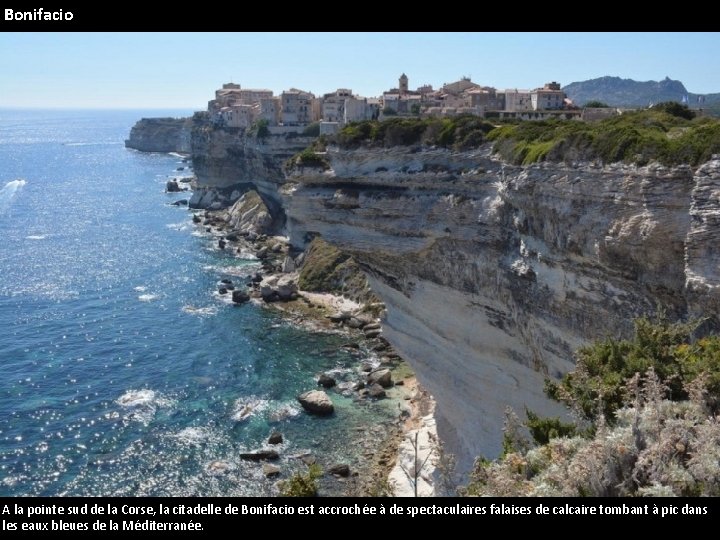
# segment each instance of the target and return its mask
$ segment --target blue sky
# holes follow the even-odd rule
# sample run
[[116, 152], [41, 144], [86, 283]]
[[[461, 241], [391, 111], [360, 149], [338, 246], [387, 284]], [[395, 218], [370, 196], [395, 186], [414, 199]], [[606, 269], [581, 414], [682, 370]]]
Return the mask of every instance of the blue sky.
[[0, 107], [179, 108], [203, 109], [217, 87], [231, 80], [245, 87], [270, 88], [277, 93], [292, 86], [320, 94], [345, 86], [362, 95], [374, 96], [397, 84], [397, 78], [403, 71], [409, 76], [411, 89], [428, 82], [434, 86], [470, 75], [475, 82], [500, 88], [532, 88], [554, 79], [562, 84], [607, 75], [644, 80], [659, 80], [666, 76], [683, 81], [690, 92], [703, 93], [720, 92], [720, 33], [132, 33], [1, 33], [0, 44]]

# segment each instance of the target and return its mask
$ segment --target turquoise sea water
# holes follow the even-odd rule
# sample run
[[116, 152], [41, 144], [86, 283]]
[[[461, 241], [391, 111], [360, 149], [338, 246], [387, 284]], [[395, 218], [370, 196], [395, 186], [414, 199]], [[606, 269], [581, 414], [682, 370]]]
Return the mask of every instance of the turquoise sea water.
[[251, 305], [233, 306], [214, 294], [221, 278], [237, 279], [255, 269], [252, 263], [215, 250], [211, 241], [197, 232], [186, 209], [168, 204], [187, 195], [163, 193], [166, 180], [181, 164], [178, 156], [141, 153], [125, 149], [122, 142], [140, 116], [168, 115], [168, 111], [0, 111], [0, 495], [260, 495], [274, 492], [258, 464], [239, 461], [238, 452], [260, 448], [273, 428], [284, 433], [281, 467], [287, 471], [298, 465], [288, 457], [309, 451], [322, 460], [356, 463], [367, 426], [390, 422], [394, 413], [392, 402], [360, 403], [333, 393], [337, 414], [326, 420], [300, 413], [295, 395], [314, 387], [314, 375], [327, 369], [352, 370], [359, 360], [340, 347], [347, 337], [312, 333], [292, 326], [273, 313]]

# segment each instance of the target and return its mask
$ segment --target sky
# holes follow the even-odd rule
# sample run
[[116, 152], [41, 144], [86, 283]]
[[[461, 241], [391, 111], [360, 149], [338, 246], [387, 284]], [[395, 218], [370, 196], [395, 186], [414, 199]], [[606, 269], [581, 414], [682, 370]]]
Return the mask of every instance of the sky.
[[377, 96], [396, 85], [401, 72], [408, 75], [411, 89], [426, 83], [437, 87], [469, 75], [477, 83], [498, 88], [534, 88], [552, 80], [564, 84], [609, 75], [638, 80], [658, 80], [668, 77], [682, 81], [690, 93], [720, 93], [720, 33], [275, 33], [242, 33], [0, 33], [0, 107], [75, 108], [171, 108], [204, 109], [215, 90], [227, 81], [241, 84], [243, 88], [268, 88], [278, 93], [293, 86], [319, 95], [342, 87], [364, 96]]

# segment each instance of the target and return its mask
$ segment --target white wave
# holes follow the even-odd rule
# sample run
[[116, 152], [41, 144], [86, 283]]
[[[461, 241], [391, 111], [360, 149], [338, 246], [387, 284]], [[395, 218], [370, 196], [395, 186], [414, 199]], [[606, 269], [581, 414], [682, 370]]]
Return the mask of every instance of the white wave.
[[143, 302], [149, 302], [157, 299], [159, 295], [151, 294], [143, 294], [138, 296], [138, 300], [142, 301]]
[[225, 474], [229, 472], [235, 468], [234, 465], [226, 461], [218, 460], [214, 460], [206, 465], [205, 469], [206, 473], [212, 476], [220, 476]]
[[287, 402], [283, 403], [280, 403], [270, 410], [268, 416], [268, 421], [272, 423], [280, 422], [287, 419], [292, 418], [301, 414], [301, 409], [291, 402]]
[[46, 238], [48, 236], [44, 235], [30, 235], [25, 237], [27, 238], [25, 239], [34, 240], [42, 240]]
[[174, 156], [179, 158], [183, 158], [187, 157], [187, 156], [174, 152], [169, 152], [168, 155]]
[[217, 307], [212, 306], [202, 307], [195, 307], [191, 305], [186, 305], [181, 308], [183, 312], [190, 314], [201, 316], [211, 316], [216, 315], [218, 311]]
[[4, 213], [7, 210], [19, 191], [28, 183], [24, 179], [19, 179], [8, 182], [0, 191], [0, 214]]
[[166, 224], [166, 227], [172, 230], [176, 230], [180, 231], [185, 230], [189, 227], [187, 222], [181, 222], [179, 223], [174, 223]]
[[156, 398], [156, 392], [149, 389], [145, 389], [141, 390], [130, 390], [123, 394], [117, 401], [120, 406], [128, 408], [141, 406], [145, 406], [153, 404]]
[[252, 397], [248, 398], [239, 398], [234, 402], [231, 417], [235, 421], [242, 421], [246, 420], [257, 413], [267, 409], [269, 402], [263, 399]]
[[178, 432], [170, 435], [180, 443], [191, 445], [198, 445], [209, 441], [212, 437], [212, 433], [208, 428], [202, 427], [187, 427]]
[[165, 407], [169, 407], [173, 405], [173, 401], [150, 389], [145, 389], [141, 390], [129, 390], [116, 400], [117, 404], [128, 411], [124, 416], [125, 420], [137, 421], [147, 425], [153, 418], [158, 408]]
[[147, 289], [147, 287], [143, 286], [136, 286], [135, 288], [134, 286], [134, 291], [139, 292], [145, 292]]

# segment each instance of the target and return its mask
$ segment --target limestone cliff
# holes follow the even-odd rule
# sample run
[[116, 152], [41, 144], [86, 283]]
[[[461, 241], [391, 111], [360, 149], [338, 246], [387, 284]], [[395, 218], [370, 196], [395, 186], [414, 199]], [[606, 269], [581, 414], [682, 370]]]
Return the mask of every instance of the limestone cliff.
[[327, 150], [331, 169], [295, 169], [284, 176], [280, 165], [292, 151], [292, 140], [256, 141], [207, 127], [193, 132], [193, 159], [200, 186], [225, 188], [254, 183], [264, 200], [286, 216], [285, 230], [299, 248], [318, 234], [347, 253], [366, 271], [373, 290], [386, 303], [385, 336], [412, 365], [437, 402], [438, 431], [465, 471], [476, 455], [494, 456], [499, 453], [504, 409], [508, 404], [521, 413], [525, 406], [542, 414], [562, 414], [561, 408], [543, 396], [544, 377], [557, 377], [572, 367], [572, 351], [589, 339], [628, 334], [634, 316], [655, 311], [659, 305], [675, 316], [702, 315], [717, 320], [720, 296], [720, 258], [715, 248], [720, 212], [720, 161], [714, 160], [694, 171], [688, 167], [544, 164], [511, 168], [492, 156], [488, 147], [472, 152], [453, 153], [447, 150], [398, 147], [391, 149]]
[[191, 126], [192, 120], [188, 118], [143, 118], [136, 123], [131, 130], [129, 137], [125, 142], [125, 147], [147, 152], [168, 152], [189, 153], [191, 149]]
[[220, 128], [211, 125], [205, 113], [196, 113], [193, 118], [192, 141], [192, 157], [194, 169], [198, 180], [199, 195], [208, 190], [229, 192], [236, 189], [246, 190], [252, 187], [257, 190], [269, 208], [275, 222], [281, 226], [284, 222], [284, 212], [279, 192], [284, 180], [283, 166], [286, 160], [309, 145], [315, 138], [290, 135], [272, 135], [265, 137], [248, 136], [242, 128]]

